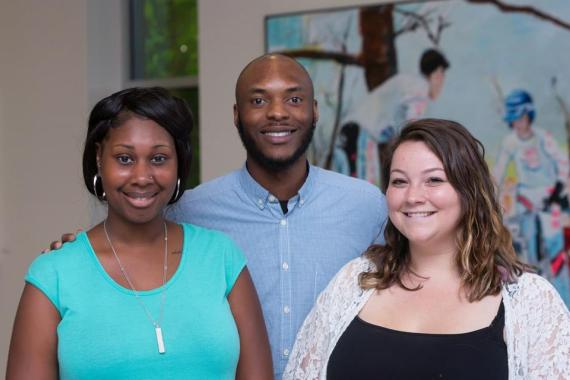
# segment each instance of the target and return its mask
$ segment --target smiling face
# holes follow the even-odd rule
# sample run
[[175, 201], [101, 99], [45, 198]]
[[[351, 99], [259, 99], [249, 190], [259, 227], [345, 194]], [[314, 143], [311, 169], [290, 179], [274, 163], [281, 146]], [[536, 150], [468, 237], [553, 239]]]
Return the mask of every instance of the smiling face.
[[390, 219], [393, 224], [408, 240], [412, 249], [414, 246], [423, 247], [454, 248], [461, 214], [461, 203], [459, 195], [449, 182], [442, 163], [438, 158], [423, 142], [413, 141], [406, 141], [399, 146], [394, 153], [390, 170], [390, 176], [386, 194]]
[[109, 218], [117, 217], [132, 223], [147, 223], [162, 217], [162, 211], [172, 197], [175, 190], [177, 178], [177, 158], [174, 140], [166, 130], [152, 120], [135, 116], [131, 117], [118, 127], [110, 129], [106, 137], [97, 148], [97, 160], [100, 167], [99, 172], [107, 199], [109, 212]]
[[248, 155], [248, 161], [252, 161], [264, 168], [271, 170], [285, 169], [302, 159], [311, 140], [318, 115], [316, 102], [314, 101], [312, 83], [306, 72], [293, 59], [281, 56], [266, 56], [252, 62], [241, 74], [236, 85], [236, 104], [234, 108], [234, 121]]

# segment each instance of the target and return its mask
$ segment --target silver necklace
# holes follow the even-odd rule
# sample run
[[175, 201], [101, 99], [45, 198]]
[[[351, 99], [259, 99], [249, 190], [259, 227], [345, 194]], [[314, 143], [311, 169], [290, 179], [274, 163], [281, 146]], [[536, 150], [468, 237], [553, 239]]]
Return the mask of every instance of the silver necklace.
[[164, 222], [164, 253], [163, 276], [163, 280], [161, 292], [161, 301], [160, 305], [159, 318], [155, 320], [144, 302], [140, 297], [139, 293], [130, 279], [125, 268], [122, 263], [111, 241], [106, 225], [106, 219], [103, 224], [105, 235], [107, 240], [124, 278], [126, 280], [134, 294], [136, 299], [140, 304], [148, 319], [153, 325], [155, 329], [155, 333], [158, 347], [158, 353], [163, 354], [166, 352], [162, 333], [161, 324], [163, 317], [165, 297], [165, 288], [168, 265], [167, 257], [168, 247], [168, 235], [166, 222]]

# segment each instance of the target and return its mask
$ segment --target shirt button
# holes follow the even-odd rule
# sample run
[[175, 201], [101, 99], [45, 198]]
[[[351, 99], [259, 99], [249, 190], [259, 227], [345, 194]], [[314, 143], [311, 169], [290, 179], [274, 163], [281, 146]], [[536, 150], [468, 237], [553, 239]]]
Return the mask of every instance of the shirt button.
[[283, 262], [282, 265], [282, 269], [286, 271], [289, 269], [289, 266], [287, 262]]
[[301, 205], [305, 204], [304, 203], [304, 199], [301, 199], [300, 202]]
[[287, 220], [286, 219], [282, 219], [280, 222], [281, 225], [284, 226], [287, 224]]
[[289, 350], [288, 349], [284, 349], [283, 354], [286, 358], [289, 354]]
[[276, 200], [276, 198], [272, 195], [269, 196], [269, 201], [271, 202], [275, 202]]
[[288, 306], [284, 306], [283, 310], [285, 314], [288, 314], [290, 312], [290, 308]]

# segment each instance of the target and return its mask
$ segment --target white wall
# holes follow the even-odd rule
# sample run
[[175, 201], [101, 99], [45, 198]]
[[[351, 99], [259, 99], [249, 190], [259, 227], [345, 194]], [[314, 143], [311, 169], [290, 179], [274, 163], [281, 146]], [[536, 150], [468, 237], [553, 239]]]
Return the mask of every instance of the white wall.
[[87, 109], [86, 32], [86, 1], [74, 0], [20, 0], [2, 2], [0, 6], [0, 121], [0, 226], [0, 305], [0, 371], [4, 370], [13, 318], [22, 287], [25, 270], [37, 253], [64, 231], [73, 231], [76, 227], [84, 225], [88, 219], [87, 196], [82, 186], [81, 167], [81, 153]]

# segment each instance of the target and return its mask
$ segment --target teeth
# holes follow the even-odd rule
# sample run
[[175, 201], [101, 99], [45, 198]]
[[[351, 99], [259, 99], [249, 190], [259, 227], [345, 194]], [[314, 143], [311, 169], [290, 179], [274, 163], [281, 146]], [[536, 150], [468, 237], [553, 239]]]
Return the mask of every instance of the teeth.
[[433, 214], [433, 212], [408, 212], [404, 214], [409, 217], [425, 217], [429, 216]]
[[152, 194], [131, 194], [133, 193], [127, 195], [130, 197], [136, 199], [143, 199], [150, 198], [154, 195]]
[[289, 135], [292, 133], [289, 131], [286, 131], [282, 132], [266, 132], [265, 134], [272, 137], [284, 137]]

